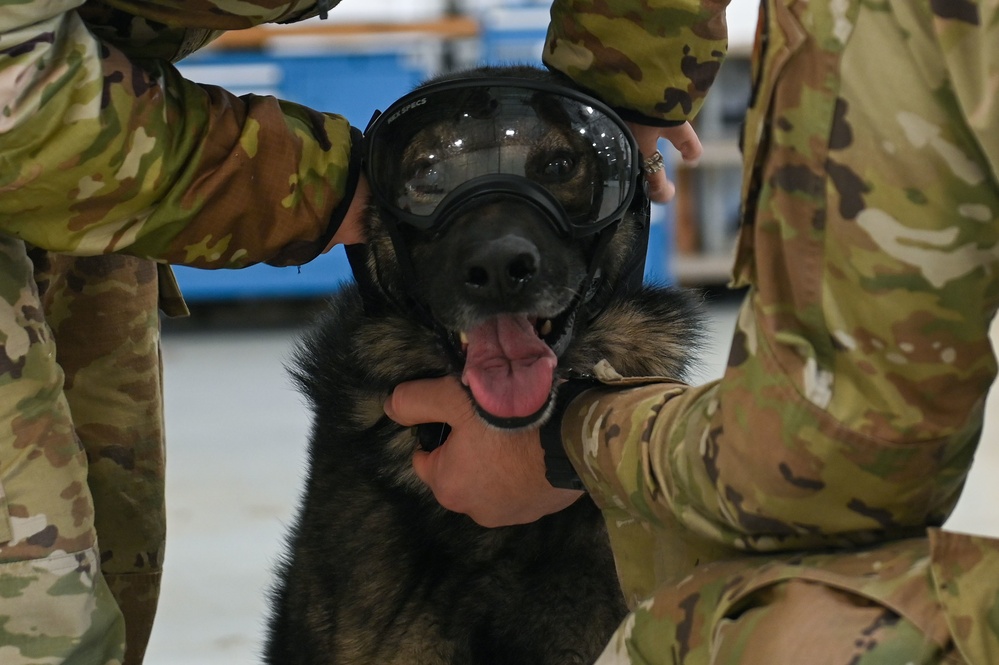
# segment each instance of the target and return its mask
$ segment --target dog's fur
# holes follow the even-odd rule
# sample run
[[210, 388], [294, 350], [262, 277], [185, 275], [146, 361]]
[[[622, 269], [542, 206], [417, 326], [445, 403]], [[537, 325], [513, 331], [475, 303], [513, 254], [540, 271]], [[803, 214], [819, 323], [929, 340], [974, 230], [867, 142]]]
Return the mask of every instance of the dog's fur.
[[[372, 207], [367, 224], [367, 265], [376, 288], [363, 294], [354, 286], [344, 288], [298, 348], [295, 376], [314, 408], [307, 487], [275, 591], [265, 660], [273, 665], [364, 664], [579, 664], [592, 662], [626, 613], [600, 513], [588, 498], [530, 525], [494, 529], [481, 528], [465, 516], [443, 510], [412, 472], [411, 457], [418, 444], [413, 432], [386, 419], [381, 406], [394, 385], [410, 379], [463, 373], [459, 336], [436, 334], [403, 306], [406, 294], [395, 251], [381, 222], [386, 212]], [[416, 278], [413, 289], [441, 327], [456, 333], [508, 307], [540, 318], [557, 318], [584, 279], [587, 242], [562, 240], [530, 207], [507, 199], [487, 200], [472, 213], [462, 215], [440, 239], [411, 238]], [[615, 296], [596, 318], [580, 317], [568, 347], [558, 360], [557, 378], [589, 368], [604, 358], [623, 375], [683, 376], [697, 333], [697, 309], [690, 295], [674, 289], [647, 286], [635, 293]], [[495, 241], [477, 222], [483, 219], [502, 224], [535, 245], [542, 260], [528, 289], [489, 299], [460, 283], [478, 246]], [[601, 264], [610, 289], [624, 269], [641, 222], [629, 216], [618, 227]], [[529, 68], [492, 68], [467, 74], [550, 76]], [[548, 405], [517, 426], [537, 426], [547, 415]], [[497, 425], [510, 424], [480, 408], [483, 417]]]

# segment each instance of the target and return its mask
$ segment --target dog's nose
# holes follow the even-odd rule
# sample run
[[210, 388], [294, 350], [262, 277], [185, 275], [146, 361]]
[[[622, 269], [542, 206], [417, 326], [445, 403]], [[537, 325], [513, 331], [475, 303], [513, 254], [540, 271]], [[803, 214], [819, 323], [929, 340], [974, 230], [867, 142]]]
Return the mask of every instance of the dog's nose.
[[507, 235], [479, 245], [471, 251], [463, 261], [464, 286], [471, 295], [482, 298], [503, 298], [520, 293], [536, 276], [540, 265], [540, 254], [535, 244], [526, 238], [512, 235]]

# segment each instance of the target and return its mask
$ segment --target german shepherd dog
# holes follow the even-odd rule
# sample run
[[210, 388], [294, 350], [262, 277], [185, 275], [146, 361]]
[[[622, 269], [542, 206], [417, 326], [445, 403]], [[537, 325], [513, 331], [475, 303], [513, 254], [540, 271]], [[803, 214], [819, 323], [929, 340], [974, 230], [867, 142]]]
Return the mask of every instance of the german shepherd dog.
[[[538, 428], [549, 416], [562, 380], [584, 377], [603, 359], [624, 376], [684, 376], [699, 331], [697, 299], [683, 290], [639, 284], [647, 241], [648, 209], [637, 168], [627, 172], [638, 192], [617, 218], [598, 234], [585, 231], [612, 194], [598, 186], [596, 155], [563, 114], [529, 90], [526, 116], [487, 133], [463, 132], [456, 117], [465, 108], [418, 95], [433, 84], [509, 79], [543, 87], [555, 82], [552, 74], [528, 67], [501, 67], [449, 75], [420, 88], [386, 121], [409, 127], [405, 144], [373, 149], [367, 168], [375, 195], [366, 220], [367, 245], [350, 249], [356, 283], [344, 286], [298, 346], [293, 372], [313, 411], [308, 477], [301, 506], [275, 583], [265, 660], [273, 665], [585, 664], [595, 660], [626, 613], [601, 513], [587, 496], [567, 509], [527, 525], [488, 529], [441, 507], [412, 471], [412, 452], [438, 443], [387, 419], [381, 406], [394, 386], [406, 380], [452, 374], [461, 377], [480, 416], [493, 427]], [[478, 141], [490, 149], [512, 138], [509, 155], [521, 155], [518, 167], [553, 195], [574, 225], [568, 232], [551, 221], [545, 203], [516, 194], [517, 184], [487, 185], [453, 210], [446, 224], [421, 229], [400, 221], [399, 191], [409, 211], [432, 208], [480, 171], [470, 152], [458, 166], [439, 160], [443, 147]], [[488, 102], [475, 122], [487, 123], [497, 104]], [[434, 104], [444, 109], [436, 116], [418, 115]]]

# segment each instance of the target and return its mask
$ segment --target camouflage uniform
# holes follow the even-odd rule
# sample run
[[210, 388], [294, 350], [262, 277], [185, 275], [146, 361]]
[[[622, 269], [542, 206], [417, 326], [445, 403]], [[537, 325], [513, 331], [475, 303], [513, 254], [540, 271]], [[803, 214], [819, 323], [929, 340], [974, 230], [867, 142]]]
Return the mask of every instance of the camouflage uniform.
[[[573, 462], [606, 515], [626, 592], [638, 610], [623, 624], [601, 663], [847, 663], [999, 662], [999, 541], [925, 530], [944, 521], [959, 496], [980, 435], [985, 397], [997, 371], [987, 332], [999, 300], [999, 4], [994, 0], [939, 2], [901, 0], [768, 0], [763, 8], [755, 55], [754, 90], [744, 132], [744, 205], [734, 284], [748, 287], [724, 377], [696, 388], [665, 380], [611, 381], [635, 386], [589, 390], [571, 403], [561, 426]], [[724, 2], [692, 2], [659, 34], [673, 41], [687, 63], [650, 81], [642, 78], [644, 63], [610, 58], [600, 36], [615, 29], [594, 4], [585, 20], [553, 23], [546, 60], [603, 93], [607, 79], [665, 93], [629, 107], [660, 121], [686, 118], [697, 106], [669, 103], [684, 96], [670, 90], [706, 90], [697, 74], [708, 70], [702, 42], [716, 38], [714, 19]], [[842, 553], [794, 554], [838, 546]], [[627, 84], [620, 83], [621, 104], [628, 105]]]
[[260, 261], [289, 266], [310, 260], [327, 245], [349, 200], [358, 168], [351, 151], [357, 139], [345, 119], [265, 98], [236, 98], [218, 89], [186, 83], [164, 59], [177, 59], [209, 41], [218, 31], [316, 14], [316, 2], [153, 2], [5, 1], [0, 8], [0, 365], [0, 648], [0, 662], [120, 663], [124, 657], [124, 626], [110, 586], [128, 613], [129, 662], [140, 663], [155, 607], [163, 548], [163, 461], [157, 305], [182, 303], [149, 259], [208, 268], [236, 268]]

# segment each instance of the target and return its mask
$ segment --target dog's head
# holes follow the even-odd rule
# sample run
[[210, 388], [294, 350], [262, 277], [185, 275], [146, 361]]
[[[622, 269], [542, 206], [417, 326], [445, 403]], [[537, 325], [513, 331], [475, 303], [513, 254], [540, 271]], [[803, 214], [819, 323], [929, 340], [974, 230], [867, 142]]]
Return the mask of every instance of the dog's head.
[[367, 169], [374, 196], [365, 249], [350, 253], [355, 276], [372, 298], [410, 310], [435, 331], [455, 373], [460, 373], [482, 417], [496, 426], [517, 427], [536, 425], [546, 419], [557, 383], [572, 370], [558, 363], [576, 334], [615, 291], [640, 283], [647, 241], [647, 204], [639, 186], [638, 151], [625, 125], [609, 108], [535, 68], [484, 68], [430, 82], [396, 103], [370, 125], [366, 133]]

